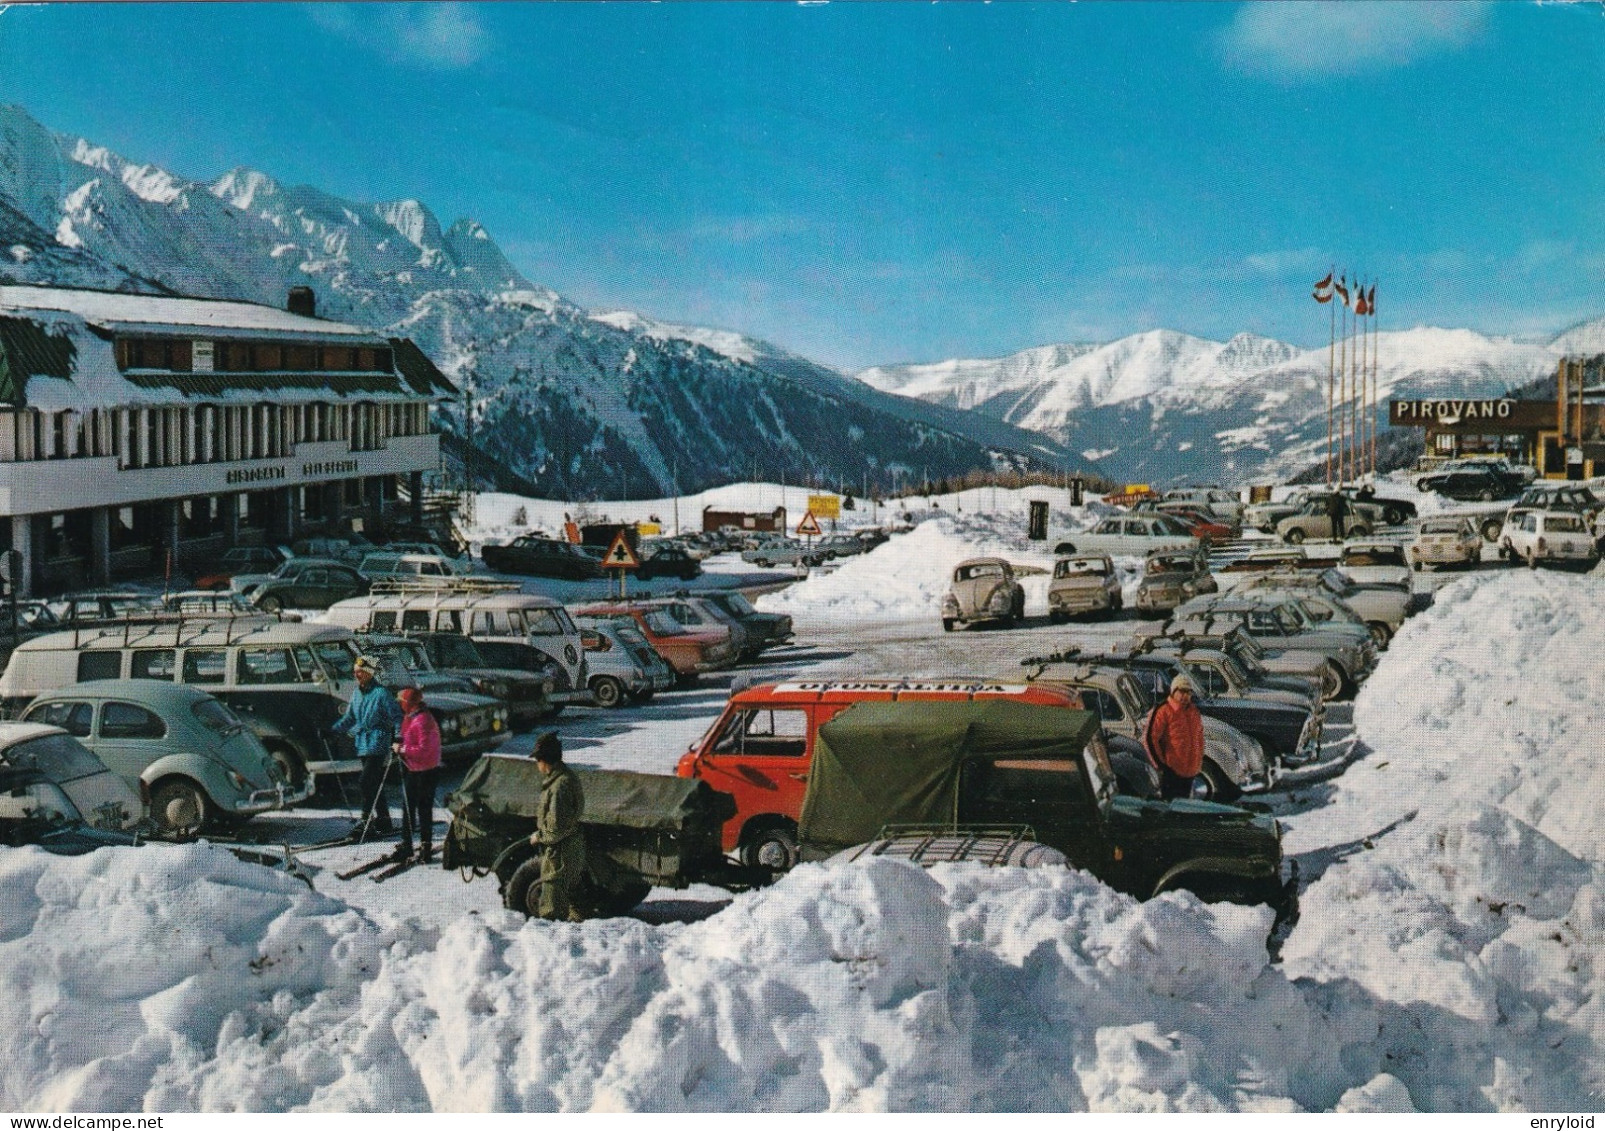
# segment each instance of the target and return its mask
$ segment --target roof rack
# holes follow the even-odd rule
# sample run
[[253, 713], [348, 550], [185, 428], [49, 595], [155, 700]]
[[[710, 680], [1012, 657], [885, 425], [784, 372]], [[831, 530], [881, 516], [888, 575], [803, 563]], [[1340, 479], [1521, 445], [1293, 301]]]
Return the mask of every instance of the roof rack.
[[371, 582], [370, 593], [376, 595], [399, 594], [405, 595], [436, 594], [443, 596], [456, 596], [519, 591], [522, 587], [522, 582], [466, 576], [429, 578], [420, 576], [405, 578], [381, 578]]

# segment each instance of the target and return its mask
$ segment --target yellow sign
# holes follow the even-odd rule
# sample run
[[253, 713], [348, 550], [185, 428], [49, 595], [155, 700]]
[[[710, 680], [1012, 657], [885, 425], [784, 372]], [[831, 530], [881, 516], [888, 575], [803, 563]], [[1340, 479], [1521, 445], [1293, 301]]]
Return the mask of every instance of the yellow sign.
[[809, 495], [808, 500], [808, 509], [818, 519], [838, 519], [840, 515], [840, 497], [835, 495]]
[[637, 533], [642, 536], [654, 536], [661, 534], [661, 524], [654, 522], [640, 522], [636, 524]]

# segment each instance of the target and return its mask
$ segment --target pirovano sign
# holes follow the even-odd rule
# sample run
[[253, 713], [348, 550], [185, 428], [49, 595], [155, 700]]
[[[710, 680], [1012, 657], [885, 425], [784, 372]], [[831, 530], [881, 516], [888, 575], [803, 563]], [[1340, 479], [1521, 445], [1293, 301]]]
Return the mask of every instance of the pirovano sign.
[[1390, 402], [1390, 424], [1402, 425], [1453, 427], [1461, 423], [1475, 423], [1503, 421], [1510, 422], [1515, 415], [1518, 402], [1511, 398], [1474, 399], [1396, 400]]

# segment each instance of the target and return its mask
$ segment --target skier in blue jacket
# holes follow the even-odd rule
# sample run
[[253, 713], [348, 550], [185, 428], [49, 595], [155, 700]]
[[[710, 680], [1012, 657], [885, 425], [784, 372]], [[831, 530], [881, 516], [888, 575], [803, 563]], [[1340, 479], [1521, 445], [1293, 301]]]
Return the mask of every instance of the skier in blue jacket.
[[366, 656], [355, 660], [354, 671], [357, 687], [345, 711], [333, 725], [334, 731], [351, 734], [362, 765], [360, 783], [363, 815], [352, 831], [359, 838], [365, 836], [370, 826], [383, 836], [394, 832], [388, 804], [383, 794], [383, 784], [396, 737], [404, 717], [398, 702], [389, 690], [376, 681], [377, 664]]

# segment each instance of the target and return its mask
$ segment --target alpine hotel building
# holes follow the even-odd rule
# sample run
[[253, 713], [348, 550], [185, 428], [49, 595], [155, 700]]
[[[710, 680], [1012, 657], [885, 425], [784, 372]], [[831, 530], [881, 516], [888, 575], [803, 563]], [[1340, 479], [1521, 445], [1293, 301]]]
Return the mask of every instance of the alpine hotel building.
[[455, 388], [414, 344], [316, 316], [311, 288], [293, 288], [287, 309], [237, 302], [24, 286], [0, 286], [0, 546], [20, 554], [19, 596], [103, 584], [120, 578], [195, 571], [232, 545], [288, 542], [305, 532], [359, 529], [396, 515], [418, 523], [424, 474], [439, 468], [439, 438], [431, 429], [429, 406], [454, 396]]

